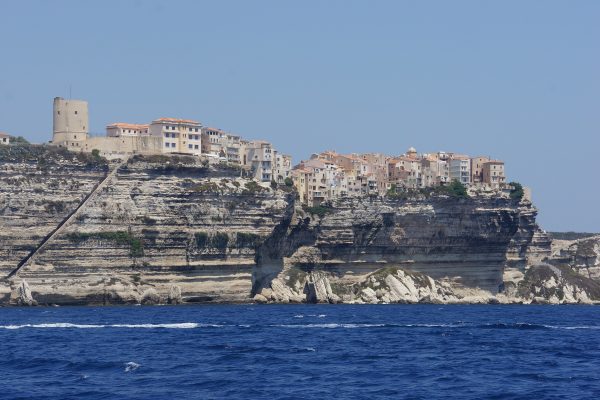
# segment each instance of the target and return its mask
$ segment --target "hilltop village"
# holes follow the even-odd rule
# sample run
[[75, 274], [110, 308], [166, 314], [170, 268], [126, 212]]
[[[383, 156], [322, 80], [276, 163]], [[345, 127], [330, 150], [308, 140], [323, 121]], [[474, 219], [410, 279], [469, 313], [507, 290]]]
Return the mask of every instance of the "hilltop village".
[[[419, 154], [412, 146], [404, 154], [393, 156], [377, 153], [366, 153], [340, 154], [332, 150], [316, 154], [292, 167], [292, 157], [276, 150], [270, 142], [259, 140], [248, 140], [218, 128], [206, 127], [196, 120], [171, 118], [158, 118], [147, 124], [117, 122], [107, 125], [105, 135], [92, 135], [89, 131], [88, 103], [83, 100], [64, 99], [58, 97], [54, 99], [53, 114], [53, 138], [49, 144], [66, 148], [72, 151], [95, 153], [110, 160], [123, 159], [135, 154], [147, 155], [172, 154], [197, 156], [211, 163], [225, 163], [237, 166], [248, 177], [258, 181], [295, 187], [301, 201], [309, 206], [313, 206], [342, 197], [381, 196], [403, 190], [434, 188], [456, 182], [470, 188], [491, 191], [507, 189], [504, 161], [482, 156], [475, 157], [451, 152], [440, 152]], [[10, 135], [0, 133], [0, 144], [10, 144]]]

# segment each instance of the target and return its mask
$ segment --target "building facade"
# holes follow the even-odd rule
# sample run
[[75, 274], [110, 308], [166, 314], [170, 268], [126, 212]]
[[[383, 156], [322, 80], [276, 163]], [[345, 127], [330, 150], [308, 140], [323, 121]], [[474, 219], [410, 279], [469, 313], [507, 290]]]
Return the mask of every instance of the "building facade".
[[506, 181], [505, 173], [504, 162], [497, 160], [491, 160], [484, 163], [482, 169], [482, 177], [483, 183], [495, 189], [501, 188], [505, 185]]
[[470, 164], [470, 160], [468, 156], [453, 155], [449, 161], [449, 176], [451, 181], [455, 180], [465, 185], [470, 184], [471, 180]]
[[196, 155], [202, 154], [201, 125], [199, 122], [185, 119], [169, 118], [160, 118], [153, 121], [149, 126], [149, 131], [151, 136], [162, 138], [162, 153], [176, 153]]

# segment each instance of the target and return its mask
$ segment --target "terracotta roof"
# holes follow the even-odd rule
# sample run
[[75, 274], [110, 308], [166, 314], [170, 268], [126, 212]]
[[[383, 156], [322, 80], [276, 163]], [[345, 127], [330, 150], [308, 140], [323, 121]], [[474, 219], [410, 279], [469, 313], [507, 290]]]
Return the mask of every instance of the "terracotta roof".
[[194, 124], [198, 125], [199, 123], [198, 121], [183, 119], [171, 118], [167, 118], [163, 117], [155, 120], [152, 122], [156, 122], [163, 123], [161, 122], [172, 123], [190, 124]]
[[0, 137], [10, 137], [10, 135], [6, 134], [8, 133], [0, 132]]
[[148, 129], [149, 125], [147, 124], [136, 124], [126, 123], [116, 122], [118, 123], [113, 123], [109, 125], [107, 125], [107, 128], [119, 128], [139, 130]]

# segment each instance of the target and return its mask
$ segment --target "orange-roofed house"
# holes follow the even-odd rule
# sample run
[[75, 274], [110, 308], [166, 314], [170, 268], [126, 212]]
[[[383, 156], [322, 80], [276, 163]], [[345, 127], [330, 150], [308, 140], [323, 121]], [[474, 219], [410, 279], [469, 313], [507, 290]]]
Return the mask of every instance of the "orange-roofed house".
[[109, 137], [136, 136], [149, 136], [149, 125], [147, 124], [116, 123], [114, 123], [106, 126], [106, 135]]

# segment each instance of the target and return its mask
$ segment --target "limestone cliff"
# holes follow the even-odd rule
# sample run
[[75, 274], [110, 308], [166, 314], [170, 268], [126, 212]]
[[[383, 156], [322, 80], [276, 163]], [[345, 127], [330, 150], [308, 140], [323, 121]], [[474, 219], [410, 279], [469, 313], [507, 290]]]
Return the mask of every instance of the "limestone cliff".
[[3, 303], [27, 303], [30, 299], [41, 304], [78, 304], [282, 301], [286, 302], [494, 302], [499, 289], [504, 289], [507, 258], [527, 260], [512, 264], [524, 277], [526, 266], [549, 251], [549, 243], [535, 223], [536, 210], [531, 204], [497, 196], [462, 198], [434, 195], [403, 199], [346, 199], [324, 207], [302, 208], [289, 188], [277, 188], [242, 178], [240, 170], [229, 166], [206, 166], [197, 158], [172, 156], [134, 157], [126, 162], [108, 165], [100, 159], [78, 156], [43, 147], [24, 155], [0, 154], [0, 244], [2, 273], [6, 277], [0, 287]]

